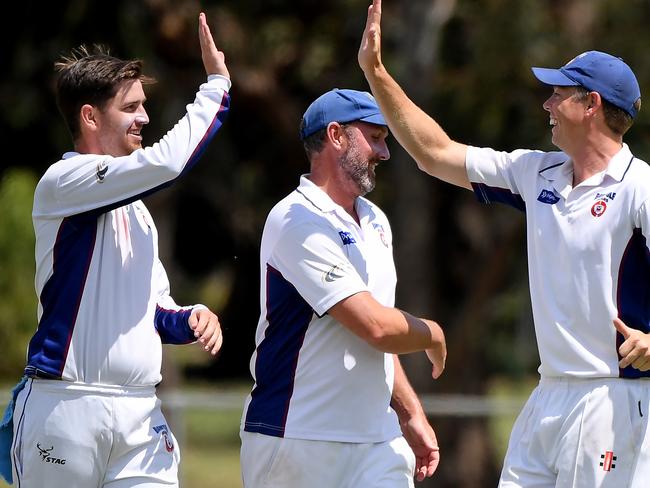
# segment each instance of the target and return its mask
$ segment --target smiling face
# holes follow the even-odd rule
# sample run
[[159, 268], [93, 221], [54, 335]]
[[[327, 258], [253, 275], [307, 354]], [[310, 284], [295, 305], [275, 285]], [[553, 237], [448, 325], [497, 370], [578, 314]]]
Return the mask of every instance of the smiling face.
[[128, 155], [142, 147], [141, 128], [150, 121], [144, 107], [145, 97], [141, 82], [137, 79], [123, 83], [113, 98], [109, 100], [101, 110], [96, 110], [95, 117], [97, 124], [97, 141], [100, 153], [116, 157]]
[[339, 164], [347, 180], [354, 186], [354, 193], [360, 196], [367, 194], [374, 189], [376, 181], [375, 168], [381, 160], [386, 160], [391, 157], [385, 141], [388, 135], [388, 129], [383, 126], [362, 122], [355, 122], [345, 126], [345, 132], [349, 143], [347, 148], [339, 159]]
[[576, 96], [576, 87], [554, 87], [552, 95], [543, 103], [543, 108], [549, 112], [549, 123], [552, 128], [552, 141], [554, 145], [566, 152], [570, 153], [572, 148], [576, 143], [580, 144], [583, 141], [581, 136], [587, 101]]

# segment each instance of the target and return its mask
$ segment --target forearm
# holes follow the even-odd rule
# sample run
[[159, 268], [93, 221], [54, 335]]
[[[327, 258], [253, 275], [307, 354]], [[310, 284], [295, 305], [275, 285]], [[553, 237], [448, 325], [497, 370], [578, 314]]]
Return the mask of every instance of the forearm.
[[471, 187], [466, 173], [465, 162], [466, 146], [453, 141], [446, 133], [439, 124], [416, 105], [407, 95], [387, 71], [383, 65], [379, 65], [365, 72], [366, 78], [388, 124], [392, 134], [416, 162], [419, 168], [429, 174], [450, 183], [467, 188]]
[[407, 378], [398, 356], [394, 354], [394, 385], [391, 400], [391, 405], [397, 414], [401, 424], [406, 422], [415, 415], [425, 415], [420, 401]]

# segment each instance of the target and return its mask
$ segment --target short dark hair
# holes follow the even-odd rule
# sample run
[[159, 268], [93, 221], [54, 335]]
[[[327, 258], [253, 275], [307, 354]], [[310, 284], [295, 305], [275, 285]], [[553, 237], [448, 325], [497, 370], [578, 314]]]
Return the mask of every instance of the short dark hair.
[[[327, 133], [327, 127], [319, 130], [303, 139], [303, 146], [309, 160], [311, 160], [312, 156], [319, 153], [323, 148], [325, 141], [326, 131]], [[304, 123], [304, 118], [301, 122], [300, 130], [302, 134], [302, 131]]]
[[[622, 136], [626, 133], [633, 124], [633, 117], [624, 110], [614, 105], [601, 97], [605, 122], [609, 129], [617, 135]], [[586, 100], [591, 91], [581, 86], [576, 86], [574, 96], [577, 100], [582, 101]], [[635, 103], [635, 107], [637, 111], [640, 109], [641, 103], [640, 97]]]
[[101, 45], [95, 45], [90, 49], [83, 45], [72, 50], [69, 55], [63, 56], [54, 65], [58, 74], [56, 88], [56, 99], [58, 107], [74, 140], [80, 136], [79, 111], [84, 104], [90, 104], [103, 110], [107, 102], [115, 96], [123, 83], [139, 80], [145, 85], [156, 81], [142, 74], [142, 68], [143, 64], [141, 60], [124, 60], [111, 56], [108, 49]]

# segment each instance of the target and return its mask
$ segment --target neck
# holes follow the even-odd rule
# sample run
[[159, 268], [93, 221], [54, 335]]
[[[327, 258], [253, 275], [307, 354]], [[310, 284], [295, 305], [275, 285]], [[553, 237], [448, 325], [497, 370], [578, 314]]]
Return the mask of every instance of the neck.
[[312, 166], [312, 172], [307, 176], [311, 181], [328, 195], [334, 202], [340, 206], [359, 223], [359, 218], [355, 208], [355, 204], [357, 196], [345, 190], [346, 185], [342, 182], [338, 181], [333, 177], [314, 170]]
[[571, 158], [573, 162], [573, 186], [575, 187], [592, 176], [605, 170], [613, 156], [622, 148], [622, 139], [618, 138], [602, 137], [586, 141], [580, 147], [568, 154]]

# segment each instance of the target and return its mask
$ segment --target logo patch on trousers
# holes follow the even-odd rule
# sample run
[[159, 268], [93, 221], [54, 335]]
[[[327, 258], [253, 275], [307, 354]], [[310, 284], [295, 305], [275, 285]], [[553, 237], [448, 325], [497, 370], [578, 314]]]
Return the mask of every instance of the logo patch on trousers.
[[154, 426], [153, 429], [154, 431], [162, 436], [165, 446], [166, 450], [171, 453], [174, 449], [174, 443], [168, 428], [165, 423], [158, 426]]
[[39, 451], [39, 455], [41, 456], [41, 460], [46, 463], [54, 464], [65, 465], [67, 459], [57, 458], [51, 455], [54, 448], [54, 446], [46, 449], [42, 447], [40, 443], [37, 443], [37, 448]]
[[601, 460], [600, 465], [604, 471], [610, 471], [616, 467], [614, 461], [617, 461], [617, 456], [614, 455], [613, 451], [606, 451], [605, 453], [600, 455]]

